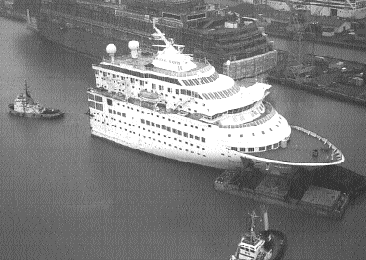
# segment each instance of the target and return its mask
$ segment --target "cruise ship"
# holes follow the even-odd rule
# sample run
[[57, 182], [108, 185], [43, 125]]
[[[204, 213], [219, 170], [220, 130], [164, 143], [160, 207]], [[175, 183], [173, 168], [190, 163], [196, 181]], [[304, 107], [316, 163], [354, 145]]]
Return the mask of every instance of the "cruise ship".
[[267, 84], [258, 82], [250, 86], [241, 86], [228, 76], [218, 73], [207, 60], [199, 60], [183, 52], [184, 46], [175, 44], [172, 39], [167, 39], [153, 21], [154, 35], [155, 40], [163, 41], [162, 50], [153, 55], [140, 51], [138, 41], [130, 41], [128, 45], [131, 51], [130, 55], [117, 57], [115, 44], [109, 44], [106, 49], [110, 57], [92, 66], [95, 72], [96, 86], [88, 90], [88, 96], [91, 134], [103, 138], [110, 140], [128, 147], [172, 159], [224, 169], [240, 167], [244, 157], [265, 165], [298, 165], [311, 167], [342, 163], [344, 159], [343, 153], [328, 140], [299, 126], [291, 126], [284, 117], [280, 115], [270, 103], [264, 100], [271, 86]]
[[[113, 0], [109, 1], [95, 0], [42, 0], [39, 6], [39, 11], [32, 16], [36, 16], [38, 30], [41, 36], [49, 40], [60, 44], [72, 50], [100, 58], [105, 54], [105, 46], [112, 41], [117, 46], [118, 50], [128, 52], [127, 43], [131, 40], [138, 40], [142, 49], [156, 53], [158, 48], [151, 48], [153, 41], [150, 34], [154, 32], [150, 21], [154, 18], [157, 24], [164, 32], [168, 38], [173, 38], [178, 42], [185, 45], [185, 51], [201, 58], [205, 57], [218, 71], [235, 79], [249, 78], [265, 72], [276, 66], [277, 62], [277, 54], [272, 42], [268, 40], [263, 30], [258, 27], [254, 19], [239, 17], [227, 8], [218, 4], [207, 4], [202, 0]], [[36, 6], [36, 2], [41, 0], [33, 0]]]

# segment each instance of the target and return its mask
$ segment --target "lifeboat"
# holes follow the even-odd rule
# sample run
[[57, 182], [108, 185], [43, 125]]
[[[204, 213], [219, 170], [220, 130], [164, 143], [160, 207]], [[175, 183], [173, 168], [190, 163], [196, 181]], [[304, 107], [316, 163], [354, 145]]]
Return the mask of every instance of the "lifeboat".
[[144, 90], [140, 92], [140, 97], [144, 99], [147, 99], [149, 101], [158, 101], [159, 97], [160, 96], [156, 93], [152, 92], [149, 92]]

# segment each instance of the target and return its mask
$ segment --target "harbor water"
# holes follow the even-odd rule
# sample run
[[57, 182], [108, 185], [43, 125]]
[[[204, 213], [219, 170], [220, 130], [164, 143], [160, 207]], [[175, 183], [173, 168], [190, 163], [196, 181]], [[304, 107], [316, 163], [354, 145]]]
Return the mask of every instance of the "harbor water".
[[[240, 237], [248, 223], [248, 213], [255, 208], [259, 214], [259, 204], [243, 198], [221, 193], [214, 190], [213, 183], [221, 170], [169, 160], [126, 148], [100, 139], [91, 137], [87, 112], [88, 107], [86, 90], [94, 85], [94, 75], [90, 65], [95, 61], [75, 53], [71, 53], [27, 30], [25, 24], [0, 18], [0, 92], [0, 166], [0, 209], [1, 259], [72, 259], [76, 260], [165, 259], [227, 259], [235, 250]], [[365, 239], [366, 197], [350, 207], [342, 221], [332, 221], [270, 205], [268, 208], [270, 227], [281, 230], [287, 235], [289, 243], [285, 259], [298, 260], [364, 259], [366, 254]], [[364, 108], [280, 86], [273, 86], [269, 99], [281, 114], [292, 124], [300, 125], [325, 137], [341, 149], [347, 159], [343, 166], [365, 175], [366, 120]], [[61, 109], [67, 113], [61, 120], [48, 121], [14, 117], [8, 114], [8, 106], [22, 90], [25, 78], [34, 98], [42, 104]], [[258, 223], [257, 228], [262, 229], [262, 223]]]

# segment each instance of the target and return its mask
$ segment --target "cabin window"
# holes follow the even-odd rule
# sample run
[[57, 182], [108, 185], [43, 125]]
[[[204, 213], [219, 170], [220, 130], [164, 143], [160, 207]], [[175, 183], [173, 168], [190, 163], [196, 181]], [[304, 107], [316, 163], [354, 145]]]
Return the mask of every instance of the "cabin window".
[[95, 95], [95, 101], [100, 102], [104, 101], [103, 100], [102, 97]]
[[265, 149], [265, 147], [259, 147], [259, 151], [264, 151]]
[[176, 89], [176, 94], [179, 95], [179, 89]]
[[161, 85], [159, 85], [159, 90], [163, 90], [163, 86]]
[[112, 106], [112, 100], [111, 99], [107, 99], [107, 104], [110, 106]]
[[250, 152], [254, 152], [254, 148], [248, 148], [249, 153]]
[[95, 108], [95, 102], [91, 101], [87, 102], [89, 103], [89, 107], [94, 108]]
[[272, 149], [272, 145], [270, 145], [266, 146], [267, 151], [268, 150], [271, 150]]
[[156, 89], [156, 84], [152, 83], [152, 89]]
[[96, 109], [101, 110], [99, 111], [103, 111], [103, 105], [98, 103], [96, 103]]
[[237, 148], [235, 147], [231, 147], [231, 150], [233, 150], [237, 151]]

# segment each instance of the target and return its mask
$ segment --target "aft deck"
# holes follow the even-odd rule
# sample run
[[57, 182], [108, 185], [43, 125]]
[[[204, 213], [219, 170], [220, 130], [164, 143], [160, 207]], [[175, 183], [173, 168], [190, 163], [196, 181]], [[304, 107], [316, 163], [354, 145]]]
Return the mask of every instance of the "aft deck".
[[255, 160], [258, 158], [263, 162], [292, 165], [307, 166], [319, 166], [343, 163], [345, 159], [341, 151], [338, 149], [330, 142], [326, 139], [312, 132], [297, 126], [291, 126], [292, 130], [291, 135], [286, 148], [279, 147], [278, 149], [261, 152], [246, 154], [243, 153], [243, 157]]

